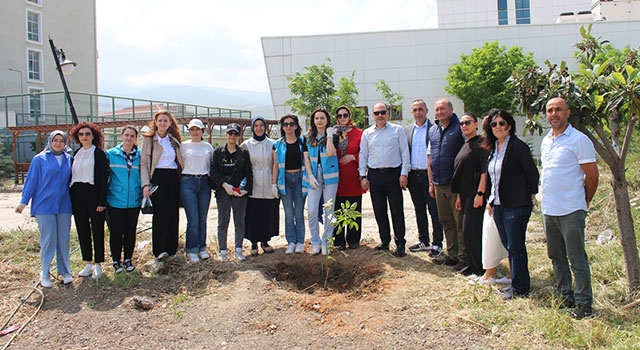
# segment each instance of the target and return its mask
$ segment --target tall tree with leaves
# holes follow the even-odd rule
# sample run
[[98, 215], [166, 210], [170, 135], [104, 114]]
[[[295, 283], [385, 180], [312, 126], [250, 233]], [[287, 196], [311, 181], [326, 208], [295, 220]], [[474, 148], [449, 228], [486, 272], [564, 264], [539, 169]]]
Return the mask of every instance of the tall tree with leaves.
[[448, 85], [445, 90], [449, 93], [461, 99], [464, 103], [465, 111], [481, 114], [488, 112], [492, 108], [497, 108], [509, 110], [515, 97], [514, 93], [509, 87], [507, 81], [514, 71], [536, 66], [532, 53], [524, 54], [521, 47], [512, 47], [508, 49], [503, 45], [499, 45], [498, 41], [485, 43], [481, 48], [473, 48], [471, 55], [461, 55], [460, 62], [450, 67], [446, 78]]
[[374, 83], [376, 89], [381, 95], [384, 101], [390, 109], [393, 117], [398, 117], [402, 118], [402, 103], [404, 96], [398, 92], [391, 89], [387, 82], [383, 79], [378, 82]]
[[[304, 73], [297, 72], [292, 76], [287, 77], [289, 84], [288, 86], [293, 97], [284, 103], [291, 107], [292, 111], [303, 118], [307, 118], [315, 108], [321, 107], [326, 109], [332, 114], [339, 105], [346, 105], [353, 108], [357, 103], [358, 91], [354, 80], [355, 72], [352, 72], [349, 77], [341, 77], [338, 81], [338, 89], [335, 88], [334, 77], [334, 68], [330, 65], [331, 61], [327, 58], [325, 63], [318, 65], [309, 66], [304, 68]], [[364, 114], [360, 111], [354, 110], [354, 121], [359, 125], [358, 121], [364, 123]]]
[[528, 127], [539, 127], [538, 119], [544, 113], [546, 102], [553, 97], [563, 97], [568, 103], [572, 111], [570, 121], [573, 126], [588, 136], [593, 143], [598, 154], [608, 166], [612, 175], [612, 186], [616, 207], [619, 232], [625, 261], [628, 283], [636, 291], [640, 290], [640, 263], [636, 241], [630, 203], [625, 163], [632, 137], [640, 112], [640, 62], [637, 51], [627, 49], [620, 51], [606, 41], [592, 36], [590, 24], [587, 30], [581, 26], [580, 33], [583, 39], [575, 45], [577, 49], [575, 56], [579, 65], [579, 70], [570, 73], [564, 61], [559, 65], [554, 65], [547, 61], [548, 72], [538, 69], [530, 69], [516, 72], [512, 78], [518, 98], [516, 104], [530, 119]]

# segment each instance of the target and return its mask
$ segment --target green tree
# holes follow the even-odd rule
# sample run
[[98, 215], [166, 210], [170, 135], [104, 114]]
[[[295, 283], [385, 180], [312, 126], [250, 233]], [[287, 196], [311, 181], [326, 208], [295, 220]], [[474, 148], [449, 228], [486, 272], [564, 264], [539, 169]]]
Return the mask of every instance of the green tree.
[[391, 88], [383, 78], [378, 82], [374, 83], [376, 89], [381, 95], [384, 101], [390, 109], [393, 118], [398, 118], [402, 119], [402, 102], [405, 97], [401, 94], [391, 89]]
[[325, 63], [318, 65], [314, 65], [304, 68], [304, 73], [297, 72], [292, 76], [287, 77], [289, 84], [288, 86], [293, 97], [284, 103], [291, 107], [292, 111], [302, 118], [308, 117], [315, 108], [321, 107], [327, 109], [332, 115], [338, 106], [342, 105], [346, 105], [350, 107], [354, 114], [354, 122], [359, 125], [363, 125], [364, 121], [364, 114], [354, 108], [357, 103], [358, 91], [354, 80], [355, 72], [352, 72], [349, 77], [341, 77], [338, 81], [338, 88], [336, 89], [334, 81], [334, 68], [330, 65], [331, 61], [327, 58]]
[[588, 136], [593, 143], [596, 151], [610, 169], [612, 176], [611, 182], [616, 206], [619, 233], [625, 261], [628, 282], [631, 288], [637, 291], [640, 287], [640, 263], [631, 210], [625, 164], [633, 133], [640, 111], [640, 64], [637, 51], [628, 49], [621, 51], [609, 43], [591, 35], [591, 24], [587, 29], [581, 26], [580, 33], [583, 39], [575, 45], [577, 49], [574, 55], [579, 65], [578, 70], [570, 73], [564, 61], [559, 65], [546, 62], [548, 72], [538, 69], [529, 69], [515, 73], [513, 78], [519, 102], [515, 103], [532, 119], [526, 126], [538, 128], [540, 115], [545, 112], [546, 102], [552, 97], [563, 97], [568, 103], [572, 111], [570, 121], [573, 126]]
[[536, 66], [532, 53], [524, 54], [521, 47], [511, 47], [507, 50], [506, 46], [499, 45], [498, 41], [485, 43], [481, 48], [473, 48], [471, 55], [461, 55], [460, 62], [450, 67], [446, 78], [448, 85], [445, 90], [449, 93], [461, 99], [464, 103], [465, 111], [481, 114], [485, 113], [492, 108], [510, 109], [515, 96], [507, 81], [515, 70]]

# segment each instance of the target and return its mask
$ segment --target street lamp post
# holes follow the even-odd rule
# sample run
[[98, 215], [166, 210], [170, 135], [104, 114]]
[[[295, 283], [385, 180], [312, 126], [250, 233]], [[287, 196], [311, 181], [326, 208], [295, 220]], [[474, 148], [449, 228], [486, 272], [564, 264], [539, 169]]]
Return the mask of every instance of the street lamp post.
[[77, 115], [68, 89], [64, 75], [71, 73], [77, 64], [76, 62], [71, 61], [67, 60], [64, 51], [61, 49], [56, 48], [53, 41], [49, 35], [49, 41], [50, 45], [59, 75], [62, 83], [65, 96], [69, 105], [70, 110], [74, 125], [79, 123]]
[[25, 92], [24, 91], [23, 76], [23, 72], [20, 70], [9, 68], [6, 69], [9, 71], [16, 72], [20, 74], [21, 96], [21, 104], [22, 116], [20, 117], [24, 116], [24, 96]]

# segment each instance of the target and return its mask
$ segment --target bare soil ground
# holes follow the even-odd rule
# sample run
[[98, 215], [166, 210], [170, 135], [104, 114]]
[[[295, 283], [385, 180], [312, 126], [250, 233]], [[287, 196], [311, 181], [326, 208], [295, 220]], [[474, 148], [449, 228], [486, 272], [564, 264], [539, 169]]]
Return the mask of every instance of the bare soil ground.
[[[464, 302], [476, 298], [496, 298], [495, 288], [477, 289], [449, 268], [433, 264], [426, 253], [410, 253], [404, 258], [396, 258], [387, 252], [377, 252], [372, 249], [379, 241], [369, 197], [363, 198], [363, 244], [358, 250], [333, 251], [330, 259], [306, 254], [285, 255], [284, 233], [272, 240], [276, 249], [275, 253], [248, 257], [245, 262], [230, 261], [220, 262], [214, 258], [195, 264], [187, 263], [182, 255], [170, 262], [164, 274], [153, 272], [149, 230], [138, 235], [138, 247], [134, 254], [136, 272], [115, 276], [110, 264], [104, 264], [105, 275], [98, 280], [76, 277], [70, 286], [54, 283], [53, 288], [43, 290], [44, 302], [41, 309], [10, 346], [16, 349], [143, 349], [212, 348], [227, 349], [250, 348], [331, 348], [347, 349], [432, 348], [460, 349], [511, 348], [514, 339], [531, 336], [509, 333], [508, 324], [489, 328], [473, 321], [469, 311], [465, 311]], [[3, 274], [0, 291], [4, 291], [0, 304], [4, 320], [38, 280], [35, 274], [11, 268], [12, 261], [1, 260]], [[0, 196], [0, 231], [36, 228], [26, 209], [23, 215], [12, 213], [20, 194], [3, 192]], [[35, 291], [8, 324], [23, 324], [37, 309], [42, 297]], [[417, 241], [416, 223], [410, 198], [407, 192], [404, 198], [408, 245]], [[214, 199], [209, 215], [209, 251], [217, 252], [216, 233], [217, 217]], [[154, 304], [150, 311], [137, 308], [133, 302], [135, 296], [147, 296]], [[81, 267], [79, 253], [71, 255], [75, 275]], [[141, 227], [149, 227], [149, 216], [140, 215]], [[33, 253], [38, 250], [36, 241], [25, 248]], [[546, 348], [550, 345], [531, 343], [530, 348]], [[512, 301], [521, 304], [525, 313], [528, 304], [524, 301]], [[245, 254], [249, 255], [249, 245], [245, 242]], [[35, 254], [33, 265], [40, 264]], [[186, 222], [182, 212], [181, 227]], [[9, 336], [1, 337], [3, 345]], [[233, 246], [231, 232], [229, 246]]]

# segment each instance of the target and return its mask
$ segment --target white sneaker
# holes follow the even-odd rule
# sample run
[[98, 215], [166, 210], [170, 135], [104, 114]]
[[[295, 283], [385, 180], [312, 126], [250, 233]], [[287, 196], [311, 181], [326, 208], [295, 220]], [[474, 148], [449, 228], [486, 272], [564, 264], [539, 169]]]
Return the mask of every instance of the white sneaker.
[[44, 277], [41, 277], [40, 280], [40, 285], [44, 288], [50, 288], [52, 287], [52, 283], [50, 277], [48, 276]]
[[235, 251], [236, 259], [237, 257], [238, 261], [245, 261], [246, 259], [242, 252], [242, 248], [236, 248]]
[[167, 259], [169, 256], [170, 255], [166, 252], [163, 252], [158, 255], [157, 260], [163, 261]]
[[63, 284], [66, 285], [72, 283], [73, 279], [73, 278], [71, 274], [65, 274], [67, 275], [63, 275]]
[[289, 255], [294, 253], [295, 247], [296, 246], [295, 243], [289, 243], [286, 250], [285, 254]]
[[206, 251], [202, 251], [198, 253], [200, 260], [206, 260], [210, 258], [210, 256]]
[[94, 267], [93, 272], [91, 277], [94, 279], [97, 279], [101, 277], [102, 275], [102, 270], [100, 265], [99, 264], [95, 264]]
[[197, 263], [201, 260], [200, 259], [198, 255], [199, 254], [193, 253], [188, 253], [188, 258], [189, 262], [193, 263]]
[[295, 253], [299, 253], [300, 254], [304, 252], [304, 244], [302, 243], [297, 243], [295, 246]]
[[324, 245], [321, 245], [321, 254], [324, 256], [326, 256], [328, 252], [328, 250], [326, 244], [322, 244]]
[[78, 274], [79, 277], [87, 277], [91, 276], [93, 272], [93, 268], [92, 264], [86, 264], [86, 265]]
[[512, 282], [512, 280], [510, 278], [506, 277], [501, 277], [503, 278], [496, 279], [495, 282], [497, 284], [511, 284]]
[[[313, 244], [312, 247], [312, 253], [310, 254], [315, 255], [321, 254], [320, 253], [320, 245], [316, 244]], [[325, 248], [326, 250], [326, 247]]]
[[226, 261], [227, 259], [227, 250], [221, 250], [218, 255], [218, 260], [221, 261]]

